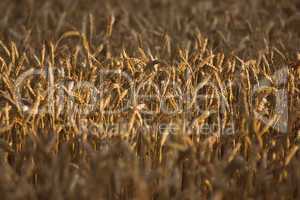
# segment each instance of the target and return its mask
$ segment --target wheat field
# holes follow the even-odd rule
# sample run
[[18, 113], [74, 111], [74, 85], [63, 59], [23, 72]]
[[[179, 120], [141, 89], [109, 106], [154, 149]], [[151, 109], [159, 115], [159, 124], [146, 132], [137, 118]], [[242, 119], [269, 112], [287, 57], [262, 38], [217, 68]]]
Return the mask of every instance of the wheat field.
[[177, 199], [300, 199], [300, 122], [300, 12], [300, 3], [296, 0], [240, 0], [179, 0], [44, 0], [0, 0], [0, 199], [138, 199], [144, 200]]

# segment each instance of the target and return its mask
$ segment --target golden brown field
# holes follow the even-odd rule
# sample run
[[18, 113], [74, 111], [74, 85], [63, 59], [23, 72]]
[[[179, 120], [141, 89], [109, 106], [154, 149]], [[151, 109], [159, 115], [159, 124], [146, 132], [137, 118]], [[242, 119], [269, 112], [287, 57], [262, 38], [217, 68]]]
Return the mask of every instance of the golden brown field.
[[300, 199], [300, 194], [300, 104], [300, 3], [296, 0], [240, 0], [201, 0], [63, 0], [0, 0], [0, 199], [140, 199], [144, 200], [177, 199]]

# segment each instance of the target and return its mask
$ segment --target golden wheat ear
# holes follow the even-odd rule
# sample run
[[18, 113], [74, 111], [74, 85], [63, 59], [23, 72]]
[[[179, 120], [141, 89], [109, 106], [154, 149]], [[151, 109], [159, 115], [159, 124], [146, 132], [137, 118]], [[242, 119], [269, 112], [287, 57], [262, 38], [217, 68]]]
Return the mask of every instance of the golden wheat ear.
[[299, 51], [296, 55], [296, 57], [295, 61], [293, 61], [289, 63], [289, 67], [294, 70], [296, 70], [300, 69], [300, 53]]

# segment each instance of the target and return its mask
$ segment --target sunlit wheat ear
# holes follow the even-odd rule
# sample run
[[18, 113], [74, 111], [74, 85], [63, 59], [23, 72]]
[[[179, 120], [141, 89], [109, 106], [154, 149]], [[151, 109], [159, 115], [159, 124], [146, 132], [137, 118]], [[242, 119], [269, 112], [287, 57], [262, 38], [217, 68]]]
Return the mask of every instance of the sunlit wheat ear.
[[113, 26], [115, 22], [115, 17], [113, 14], [109, 16], [107, 20], [106, 31], [106, 35], [108, 38], [112, 36]]
[[9, 48], [3, 43], [4, 42], [0, 40], [0, 46], [4, 49], [6, 54], [10, 57], [11, 55]]
[[288, 153], [288, 154], [285, 161], [285, 165], [287, 166], [295, 155], [299, 149], [299, 146], [298, 145], [294, 145], [290, 150]]

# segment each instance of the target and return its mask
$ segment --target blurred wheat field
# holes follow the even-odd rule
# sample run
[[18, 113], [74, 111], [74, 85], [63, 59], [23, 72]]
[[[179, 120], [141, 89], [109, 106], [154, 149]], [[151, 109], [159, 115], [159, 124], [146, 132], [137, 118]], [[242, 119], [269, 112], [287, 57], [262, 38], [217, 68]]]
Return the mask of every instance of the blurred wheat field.
[[2, 199], [212, 199], [300, 199], [300, 156], [299, 152], [300, 138], [300, 35], [300, 4], [295, 0], [244, 1], [190, 0], [175, 1], [167, 0], [67, 0], [63, 1], [55, 0], [42, 1], [34, 0], [1, 0], [0, 6], [0, 193]]

